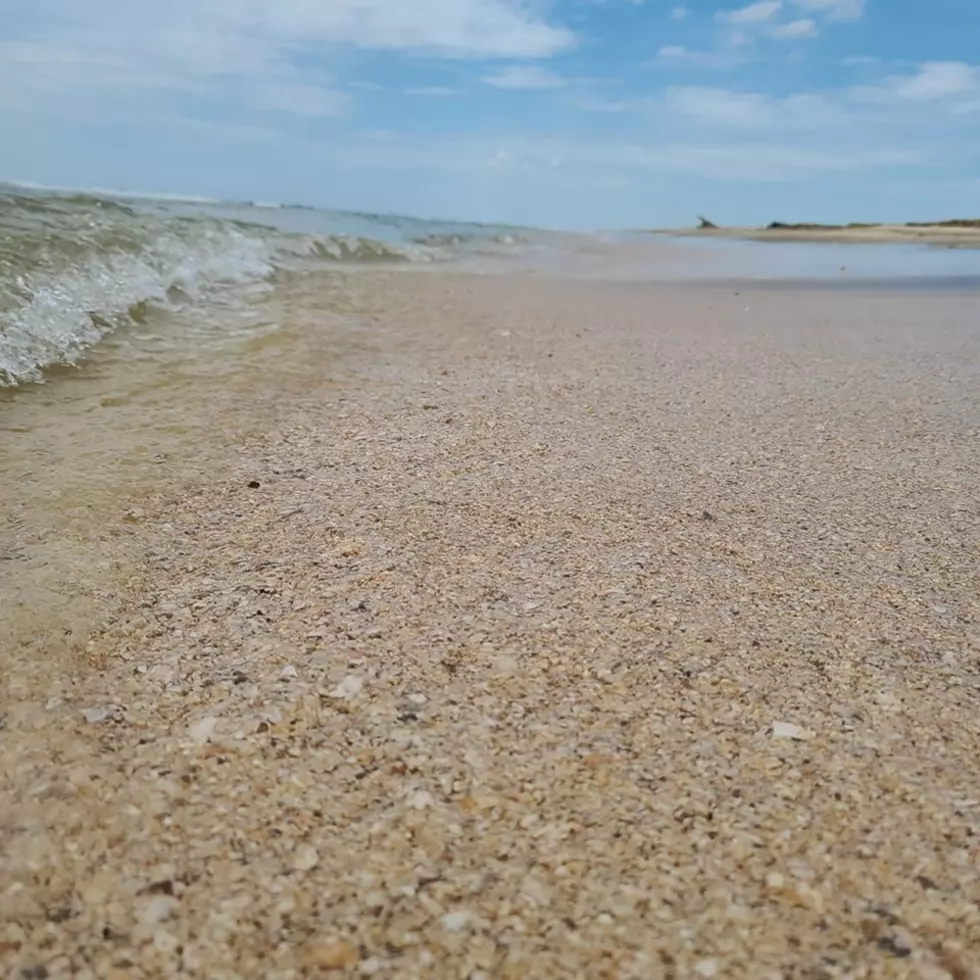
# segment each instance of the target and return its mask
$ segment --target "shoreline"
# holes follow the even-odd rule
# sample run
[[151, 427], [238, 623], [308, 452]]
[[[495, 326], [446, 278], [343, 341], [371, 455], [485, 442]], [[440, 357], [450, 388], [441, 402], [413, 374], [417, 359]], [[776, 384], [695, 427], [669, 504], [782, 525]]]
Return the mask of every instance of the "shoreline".
[[961, 228], [938, 225], [913, 226], [884, 224], [879, 226], [794, 228], [790, 227], [777, 229], [741, 227], [662, 229], [649, 229], [648, 234], [690, 238], [716, 238], [778, 243], [819, 243], [853, 245], [860, 244], [925, 244], [937, 247], [980, 249], [980, 227]]
[[[738, 977], [822, 969], [965, 977], [980, 969], [975, 790], [980, 774], [977, 524], [980, 465], [972, 441], [978, 344], [970, 301], [957, 296], [829, 291], [384, 272], [294, 279], [278, 298], [281, 330], [215, 376], [178, 389], [181, 404], [119, 401], [118, 431], [151, 407], [160, 427], [137, 433], [87, 546], [102, 561], [119, 560], [119, 586], [103, 584], [101, 628], [74, 638], [65, 664], [43, 659], [58, 630], [21, 636], [0, 704], [1, 970], [60, 978], [134, 980], [161, 975], [313, 977]], [[8, 406], [11, 427], [30, 417], [28, 399]], [[35, 567], [58, 562], [59, 527]], [[42, 493], [30, 523], [45, 519]]]

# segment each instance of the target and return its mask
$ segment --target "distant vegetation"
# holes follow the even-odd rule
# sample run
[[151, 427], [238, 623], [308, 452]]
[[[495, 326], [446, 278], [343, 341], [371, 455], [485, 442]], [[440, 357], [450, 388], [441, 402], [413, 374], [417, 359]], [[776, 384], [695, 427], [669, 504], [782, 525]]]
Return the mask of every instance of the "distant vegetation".
[[[906, 222], [900, 225], [894, 225], [880, 222], [874, 223], [853, 222], [845, 224], [804, 223], [791, 223], [776, 221], [770, 223], [762, 230], [775, 231], [836, 231], [870, 229], [885, 227], [931, 228], [955, 228], [980, 229], [980, 219], [950, 219], [946, 220], [921, 222]], [[705, 217], [698, 215], [698, 230], [721, 230], [719, 226]]]
[[945, 227], [968, 228], [980, 228], [980, 219], [950, 219], [933, 222], [907, 222], [906, 227]]
[[825, 230], [838, 230], [882, 227], [880, 223], [849, 223], [845, 225], [839, 224], [803, 223], [786, 223], [775, 221], [766, 226], [766, 230], [795, 230], [802, 231]]

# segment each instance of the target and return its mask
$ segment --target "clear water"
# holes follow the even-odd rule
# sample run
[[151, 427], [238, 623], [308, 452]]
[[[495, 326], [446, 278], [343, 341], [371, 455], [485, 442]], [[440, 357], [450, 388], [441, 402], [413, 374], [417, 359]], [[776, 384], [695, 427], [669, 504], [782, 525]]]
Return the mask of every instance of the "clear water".
[[328, 268], [351, 273], [379, 265], [407, 270], [452, 267], [480, 273], [511, 272], [635, 280], [743, 279], [776, 283], [805, 279], [845, 287], [889, 280], [915, 286], [980, 286], [980, 250], [893, 245], [792, 244], [618, 233], [578, 235], [519, 228], [267, 204], [121, 196], [104, 193], [53, 191], [0, 184], [0, 387], [42, 382], [62, 367], [74, 365], [111, 340], [117, 354], [136, 358], [171, 344], [196, 345], [269, 328], [258, 298], [276, 289], [284, 275]]

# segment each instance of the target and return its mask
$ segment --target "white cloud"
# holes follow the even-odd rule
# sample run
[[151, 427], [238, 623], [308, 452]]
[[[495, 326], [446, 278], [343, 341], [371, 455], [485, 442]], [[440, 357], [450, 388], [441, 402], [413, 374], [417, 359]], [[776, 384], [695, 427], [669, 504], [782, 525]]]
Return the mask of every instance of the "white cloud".
[[755, 37], [750, 32], [743, 30], [733, 30], [727, 35], [726, 42], [729, 47], [734, 49], [751, 47], [755, 42]]
[[[375, 167], [400, 172], [409, 167], [452, 171], [469, 175], [488, 170], [526, 179], [537, 179], [547, 172], [547, 181], [554, 180], [556, 170], [566, 175], [621, 180], [631, 172], [695, 176], [737, 182], [800, 181], [821, 173], [859, 172], [923, 164], [921, 155], [885, 147], [865, 148], [853, 146], [837, 151], [762, 141], [648, 144], [636, 142], [555, 140], [514, 138], [489, 141], [460, 139], [439, 145], [400, 144], [399, 150], [355, 158], [358, 167]], [[337, 152], [357, 154], [357, 147], [345, 147]]]
[[572, 45], [573, 37], [567, 30], [549, 24], [531, 13], [525, 5], [514, 0], [414, 0], [410, 3], [393, 3], [387, 0], [279, 0], [275, 3], [261, 4], [261, 15], [254, 4], [219, 4], [223, 10], [254, 10], [253, 23], [307, 43], [317, 40], [343, 42], [367, 48], [428, 50], [445, 55], [464, 56], [543, 57]]
[[980, 103], [980, 66], [961, 62], [924, 62], [911, 74], [886, 76], [877, 82], [850, 87], [839, 94], [853, 105], [873, 107], [880, 119], [889, 118], [893, 123], [916, 122], [934, 125], [949, 114], [960, 115], [971, 114]]
[[901, 98], [916, 102], [927, 102], [972, 93], [980, 89], [980, 71], [978, 67], [960, 62], [928, 62], [923, 64], [914, 76], [894, 80], [894, 90]]
[[738, 64], [742, 56], [732, 51], [693, 50], [681, 45], [667, 45], [659, 49], [658, 58], [667, 63], [678, 66], [682, 65], [694, 68], [728, 68]]
[[515, 65], [504, 68], [485, 76], [483, 80], [486, 84], [501, 89], [514, 90], [552, 89], [562, 87], [565, 82], [559, 76], [539, 66], [533, 65]]
[[387, 129], [374, 129], [362, 131], [356, 135], [361, 139], [372, 142], [385, 143], [396, 142], [398, 139], [398, 135], [395, 131]]
[[778, 39], [796, 39], [815, 38], [820, 34], [817, 25], [812, 19], [800, 19], [771, 27], [768, 33], [772, 37]]
[[775, 119], [770, 100], [760, 94], [735, 92], [725, 89], [695, 86], [670, 87], [666, 94], [667, 105], [676, 111], [713, 126], [756, 129], [769, 127]]
[[864, 13], [864, 0], [793, 0], [795, 5], [808, 12], [823, 14], [834, 20], [846, 21], [860, 19]]
[[254, 107], [259, 110], [286, 112], [302, 116], [335, 116], [347, 114], [352, 103], [351, 96], [327, 87], [294, 82], [284, 82], [257, 86], [252, 94], [251, 101]]
[[575, 107], [583, 111], [613, 114], [624, 112], [631, 107], [631, 102], [611, 100], [590, 97], [581, 99], [574, 103]]
[[691, 12], [687, 7], [680, 5], [672, 8], [670, 12], [670, 16], [672, 20], [681, 20], [687, 18]]
[[801, 93], [779, 98], [756, 92], [746, 92], [714, 87], [698, 86], [675, 86], [667, 90], [664, 101], [668, 109], [683, 116], [696, 123], [708, 125], [711, 129], [762, 130], [802, 133], [842, 129], [853, 122], [853, 117], [832, 98], [817, 92]]
[[310, 63], [336, 63], [335, 50], [340, 46], [378, 50], [415, 52], [449, 58], [543, 58], [575, 45], [573, 32], [535, 12], [522, 0], [416, 0], [400, 3], [382, 0], [173, 0], [163, 3], [152, 0], [34, 0], [12, 26], [7, 18], [0, 47], [0, 88], [15, 87], [27, 98], [58, 106], [59, 96], [101, 92], [123, 100], [153, 89], [157, 95], [186, 92], [256, 108], [292, 111], [305, 115], [333, 115], [348, 105], [323, 72], [309, 69]]
[[419, 86], [417, 87], [410, 87], [405, 90], [407, 94], [415, 96], [440, 97], [448, 97], [457, 94], [457, 90], [448, 87], [440, 86]]
[[767, 22], [777, 15], [782, 7], [782, 0], [758, 0], [758, 1], [742, 8], [731, 10], [719, 11], [716, 15], [717, 19], [733, 24], [744, 25], [753, 25]]

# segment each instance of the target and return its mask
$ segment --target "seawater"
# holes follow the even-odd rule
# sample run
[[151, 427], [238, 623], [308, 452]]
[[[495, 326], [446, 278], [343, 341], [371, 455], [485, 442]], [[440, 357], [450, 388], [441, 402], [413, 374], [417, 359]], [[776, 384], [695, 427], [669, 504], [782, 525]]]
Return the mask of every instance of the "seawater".
[[[398, 323], [429, 318], [435, 310], [412, 306], [404, 275], [499, 274], [502, 296], [512, 275], [636, 281], [749, 280], [768, 288], [794, 280], [860, 288], [874, 277], [895, 284], [971, 284], [980, 276], [980, 253], [901, 246], [775, 245], [643, 235], [555, 233], [531, 229], [257, 204], [49, 191], [0, 184], [0, 672], [8, 657], [49, 657], [61, 637], [84, 636], [134, 584], [135, 571], [180, 544], [179, 501], [198, 486], [228, 480], [239, 459], [251, 459], [276, 432], [281, 410], [302, 414], [307, 391], [314, 425], [329, 426], [317, 399], [350, 369], [367, 384], [384, 384], [384, 371], [395, 369]], [[176, 515], [173, 529], [155, 528], [140, 515], [157, 507]], [[752, 311], [742, 299], [733, 308], [733, 326]]]
[[199, 319], [230, 327], [233, 317], [248, 317], [251, 297], [274, 287], [278, 273], [322, 266], [417, 265], [448, 262], [483, 252], [494, 254], [517, 248], [524, 240], [521, 229], [273, 205], [49, 191], [0, 184], [0, 386], [43, 381], [52, 368], [75, 364], [110, 333], [144, 325], [155, 313], [194, 310]]
[[257, 203], [51, 190], [0, 183], [0, 388], [47, 381], [110, 344], [114, 358], [152, 356], [171, 347], [195, 348], [267, 328], [260, 300], [279, 286], [285, 275], [328, 269], [350, 272], [381, 266], [411, 270], [454, 268], [472, 271], [585, 276], [610, 279], [673, 280], [740, 278], [758, 280], [824, 279], [828, 284], [849, 285], [872, 279], [910, 283], [942, 280], [945, 287], [980, 279], [980, 250], [954, 250], [915, 246], [778, 244], [618, 233], [570, 234], [515, 227]]

